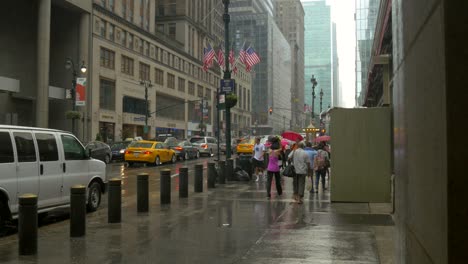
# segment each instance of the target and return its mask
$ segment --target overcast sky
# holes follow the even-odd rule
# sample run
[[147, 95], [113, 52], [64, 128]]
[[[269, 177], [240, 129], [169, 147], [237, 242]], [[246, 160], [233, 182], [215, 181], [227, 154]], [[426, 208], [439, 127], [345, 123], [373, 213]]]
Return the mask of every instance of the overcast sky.
[[[332, 15], [332, 21], [336, 23], [337, 27], [337, 44], [339, 63], [339, 76], [342, 87], [342, 97], [343, 107], [354, 107], [355, 101], [355, 43], [356, 45], [355, 36], [355, 23], [354, 19], [355, 5], [355, 0], [326, 0], [331, 5]], [[301, 0], [301, 2], [315, 1], [317, 0]]]

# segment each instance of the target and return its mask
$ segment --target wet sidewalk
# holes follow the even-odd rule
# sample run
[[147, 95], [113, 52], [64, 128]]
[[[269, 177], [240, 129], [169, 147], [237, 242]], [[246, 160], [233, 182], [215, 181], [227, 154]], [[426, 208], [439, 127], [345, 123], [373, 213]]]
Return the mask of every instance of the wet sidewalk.
[[387, 204], [349, 203], [330, 203], [328, 191], [305, 195], [304, 205], [291, 203], [292, 187], [291, 179], [285, 177], [283, 185], [285, 189], [283, 197], [277, 197], [273, 190], [271, 200], [267, 199], [263, 182], [218, 184], [216, 189], [207, 190], [205, 184], [203, 193], [193, 193], [193, 186], [189, 187], [189, 198], [183, 199], [178, 198], [177, 176], [172, 182], [172, 204], [163, 206], [159, 205], [159, 193], [152, 189], [150, 195], [150, 213], [140, 214], [136, 213], [136, 199], [135, 195], [123, 197], [122, 224], [107, 224], [107, 196], [99, 211], [87, 215], [87, 235], [82, 238], [69, 238], [69, 220], [39, 228], [38, 251], [37, 256], [18, 256], [17, 235], [0, 238], [0, 263], [6, 263], [270, 263], [393, 263], [393, 222]]

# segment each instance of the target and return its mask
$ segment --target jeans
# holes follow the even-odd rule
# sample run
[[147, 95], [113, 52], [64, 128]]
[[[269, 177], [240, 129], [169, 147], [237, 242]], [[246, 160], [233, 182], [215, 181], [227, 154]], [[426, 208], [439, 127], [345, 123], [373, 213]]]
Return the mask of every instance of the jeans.
[[302, 198], [304, 196], [305, 182], [306, 174], [295, 174], [297, 175], [293, 177], [293, 187], [294, 193], [295, 195], [299, 195]]
[[317, 191], [318, 189], [318, 187], [320, 179], [321, 177], [322, 181], [322, 189], [325, 189], [325, 181], [326, 169], [321, 169], [323, 170], [317, 170], [316, 173], [316, 182], [315, 187]]
[[277, 191], [277, 194], [280, 195], [282, 194], [281, 177], [279, 172], [274, 172], [268, 171], [267, 174], [267, 184], [266, 189], [267, 187], [267, 194], [269, 198], [271, 195], [271, 185], [273, 177], [274, 175], [275, 179], [275, 183]]

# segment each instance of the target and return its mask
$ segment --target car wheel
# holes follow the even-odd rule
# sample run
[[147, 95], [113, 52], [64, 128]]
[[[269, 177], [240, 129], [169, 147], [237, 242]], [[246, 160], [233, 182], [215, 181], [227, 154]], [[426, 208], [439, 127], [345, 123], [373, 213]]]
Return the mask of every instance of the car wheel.
[[184, 160], [188, 160], [189, 159], [189, 155], [187, 151], [186, 151], [184, 155]]
[[200, 157], [200, 153], [198, 150], [196, 153], [196, 158], [199, 159]]
[[106, 155], [104, 161], [107, 165], [108, 164], [110, 163], [110, 156], [108, 155]]
[[171, 163], [175, 163], [177, 159], [175, 155], [173, 154], [171, 159]]
[[155, 166], [157, 166], [161, 165], [160, 159], [158, 155], [155, 159], [155, 163], [154, 161]]
[[97, 210], [101, 202], [101, 189], [99, 183], [95, 182], [93, 182], [89, 188], [88, 195], [88, 199], [87, 208], [89, 212], [93, 212]]

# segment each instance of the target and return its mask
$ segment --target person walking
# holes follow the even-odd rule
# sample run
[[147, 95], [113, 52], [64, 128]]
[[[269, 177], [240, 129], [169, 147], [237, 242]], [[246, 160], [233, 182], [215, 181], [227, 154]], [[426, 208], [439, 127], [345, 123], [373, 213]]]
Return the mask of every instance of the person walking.
[[314, 168], [316, 175], [315, 193], [318, 193], [318, 188], [320, 180], [320, 177], [322, 180], [322, 191], [326, 190], [325, 180], [326, 170], [327, 172], [327, 167], [326, 165], [329, 160], [328, 153], [323, 149], [325, 145], [321, 144], [320, 144], [318, 148], [317, 154], [314, 159]]
[[282, 150], [275, 147], [269, 150], [269, 160], [267, 170], [267, 199], [271, 198], [271, 185], [273, 177], [274, 175], [275, 179], [275, 183], [278, 197], [282, 195], [282, 191], [281, 180], [279, 164], [279, 158], [281, 155]]
[[288, 158], [291, 159], [295, 169], [296, 174], [293, 178], [293, 189], [294, 191], [293, 198], [298, 204], [302, 204], [303, 200], [305, 185], [305, 178], [308, 172], [310, 164], [309, 157], [304, 150], [305, 145], [302, 141], [297, 144], [297, 149], [293, 151], [289, 154]]
[[255, 139], [254, 151], [253, 152], [254, 156], [252, 160], [253, 165], [255, 169], [256, 181], [257, 182], [259, 181], [260, 177], [260, 176], [264, 176], [264, 156], [265, 148], [264, 144], [260, 143], [260, 136]]
[[314, 177], [313, 179], [314, 172], [314, 168], [313, 170], [314, 164], [314, 159], [317, 154], [317, 151], [312, 147], [312, 143], [310, 142], [306, 142], [306, 146], [304, 149], [307, 154], [309, 158], [310, 164], [308, 172], [308, 177], [310, 178], [312, 187], [310, 191], [308, 192], [313, 193], [314, 193]]

